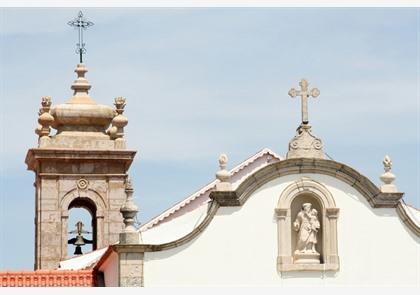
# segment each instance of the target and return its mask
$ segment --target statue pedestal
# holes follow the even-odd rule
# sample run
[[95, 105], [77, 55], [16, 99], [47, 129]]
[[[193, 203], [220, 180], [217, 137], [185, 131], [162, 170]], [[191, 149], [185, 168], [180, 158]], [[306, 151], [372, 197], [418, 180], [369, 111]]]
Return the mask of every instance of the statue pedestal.
[[294, 263], [297, 264], [320, 264], [320, 254], [318, 253], [302, 253], [298, 252], [297, 254], [295, 251], [294, 258]]

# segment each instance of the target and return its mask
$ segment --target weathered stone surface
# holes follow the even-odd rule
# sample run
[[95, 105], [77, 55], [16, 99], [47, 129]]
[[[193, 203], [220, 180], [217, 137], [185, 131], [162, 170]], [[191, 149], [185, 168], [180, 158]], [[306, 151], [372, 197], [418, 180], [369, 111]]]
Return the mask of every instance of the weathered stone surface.
[[232, 191], [214, 191], [210, 193], [210, 198], [214, 200], [221, 206], [240, 206], [241, 204], [238, 198], [237, 197], [236, 192]]
[[115, 245], [114, 248], [118, 254], [119, 264], [118, 263], [119, 271], [119, 286], [124, 287], [139, 287], [143, 286], [143, 277], [144, 279], [143, 270], [144, 253], [139, 245], [133, 245], [130, 247], [123, 245]]
[[[35, 268], [56, 268], [59, 261], [67, 256], [68, 222], [69, 210], [74, 207], [84, 207], [91, 213], [96, 222], [96, 232], [94, 248], [100, 248], [118, 241], [119, 234], [123, 227], [122, 217], [119, 211], [125, 200], [124, 185], [128, 170], [137, 152], [124, 149], [125, 145], [115, 145], [115, 139], [122, 139], [123, 133], [121, 117], [117, 118], [113, 124], [120, 128], [117, 138], [113, 138], [105, 131], [116, 116], [114, 109], [108, 106], [99, 105], [87, 95], [90, 85], [83, 75], [88, 71], [83, 64], [78, 64], [76, 71], [78, 78], [72, 86], [75, 95], [66, 103], [52, 107], [50, 112], [51, 98], [43, 99], [42, 117], [39, 121], [40, 126], [36, 131], [40, 138], [39, 148], [29, 149], [25, 161], [29, 169], [36, 173], [36, 202], [37, 206], [35, 214], [36, 239], [35, 254]], [[50, 135], [49, 125], [58, 130], [55, 135]], [[128, 123], [125, 117], [124, 126]]]
[[140, 235], [140, 233], [138, 232], [124, 232], [119, 234], [119, 240], [120, 244], [137, 244], [141, 242]]
[[287, 159], [298, 158], [321, 158], [321, 159], [325, 158], [323, 151], [323, 145], [321, 140], [312, 134], [311, 130], [311, 126], [306, 124], [301, 124], [297, 129], [295, 137], [291, 140], [289, 144], [289, 148], [288, 152], [286, 156]]

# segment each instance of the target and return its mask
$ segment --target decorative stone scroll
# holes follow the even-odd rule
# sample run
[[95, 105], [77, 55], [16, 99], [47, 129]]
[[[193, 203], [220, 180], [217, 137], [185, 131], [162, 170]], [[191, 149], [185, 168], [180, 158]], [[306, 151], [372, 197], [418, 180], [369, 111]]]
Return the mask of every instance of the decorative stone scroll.
[[325, 186], [307, 177], [302, 177], [301, 179], [292, 183], [284, 190], [279, 199], [277, 207], [275, 211], [277, 217], [278, 231], [278, 255], [277, 264], [279, 272], [298, 271], [335, 271], [339, 270], [339, 260], [337, 244], [337, 221], [339, 209], [336, 206], [332, 195]]
[[319, 158], [324, 159], [325, 157], [323, 150], [323, 145], [321, 140], [312, 134], [310, 125], [302, 124], [297, 128], [297, 132], [295, 136], [289, 143], [289, 149], [286, 157], [287, 159], [296, 158]]

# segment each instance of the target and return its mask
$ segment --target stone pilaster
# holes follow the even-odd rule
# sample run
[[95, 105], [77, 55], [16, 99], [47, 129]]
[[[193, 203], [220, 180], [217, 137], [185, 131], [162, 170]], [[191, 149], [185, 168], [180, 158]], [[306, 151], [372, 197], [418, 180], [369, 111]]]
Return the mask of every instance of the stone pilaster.
[[144, 284], [144, 249], [137, 245], [114, 245], [113, 248], [118, 254], [118, 258], [119, 260], [118, 264], [119, 284], [120, 287], [142, 287]]

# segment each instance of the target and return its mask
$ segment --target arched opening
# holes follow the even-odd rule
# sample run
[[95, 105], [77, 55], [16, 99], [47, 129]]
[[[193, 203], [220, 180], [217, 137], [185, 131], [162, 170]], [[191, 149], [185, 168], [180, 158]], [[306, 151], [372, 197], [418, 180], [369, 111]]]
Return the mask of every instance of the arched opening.
[[[75, 199], [70, 203], [68, 208], [69, 212], [68, 222], [67, 239], [68, 243], [67, 248], [67, 256], [73, 256], [81, 253], [86, 253], [97, 249], [97, 210], [95, 204], [90, 199], [80, 197]], [[81, 241], [85, 244], [78, 249], [76, 249], [76, 244]], [[82, 226], [77, 223], [81, 222]]]

